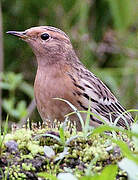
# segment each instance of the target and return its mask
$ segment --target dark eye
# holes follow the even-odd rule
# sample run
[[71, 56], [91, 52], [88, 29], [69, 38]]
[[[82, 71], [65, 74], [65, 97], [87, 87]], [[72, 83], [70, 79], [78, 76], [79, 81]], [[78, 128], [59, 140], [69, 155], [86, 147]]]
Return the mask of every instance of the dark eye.
[[50, 39], [48, 38], [50, 37], [49, 34], [45, 33], [41, 35], [41, 39], [44, 40]]

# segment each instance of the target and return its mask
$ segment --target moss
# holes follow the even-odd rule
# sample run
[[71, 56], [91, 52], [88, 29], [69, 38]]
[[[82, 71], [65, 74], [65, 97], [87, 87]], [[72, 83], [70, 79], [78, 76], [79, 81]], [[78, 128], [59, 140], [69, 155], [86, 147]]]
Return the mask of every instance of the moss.
[[27, 148], [31, 153], [34, 157], [36, 155], [39, 154], [44, 154], [44, 147], [37, 144], [37, 142], [31, 141], [29, 142], [28, 142], [26, 146], [27, 146]]
[[[10, 140], [15, 140], [18, 144], [18, 152], [12, 154], [5, 149], [3, 156], [7, 161], [7, 168], [5, 165], [3, 169], [5, 174], [7, 171], [11, 180], [16, 179], [32, 179], [37, 177], [37, 173], [45, 171], [50, 174], [55, 175], [61, 172], [66, 172], [71, 171], [75, 176], [79, 178], [83, 176], [89, 168], [92, 161], [96, 158], [95, 162], [91, 165], [91, 171], [94, 173], [101, 172], [104, 167], [109, 164], [115, 164], [119, 162], [123, 157], [120, 151], [115, 152], [114, 149], [116, 146], [108, 137], [103, 134], [101, 135], [97, 134], [86, 138], [83, 137], [83, 132], [77, 132], [78, 138], [72, 139], [68, 147], [68, 155], [63, 153], [65, 147], [56, 140], [51, 137], [45, 137], [41, 135], [45, 133], [50, 133], [59, 136], [59, 132], [57, 127], [55, 128], [49, 128], [46, 126], [41, 129], [36, 127], [31, 130], [23, 128], [15, 131], [14, 133], [6, 135], [4, 143]], [[55, 158], [50, 160], [44, 154], [44, 145], [50, 146], [55, 153]], [[65, 131], [65, 138], [66, 140], [76, 135], [76, 130], [72, 131], [68, 130], [69, 131]], [[126, 142], [130, 142], [130, 139], [125, 135], [115, 135], [121, 139], [125, 139]], [[54, 161], [56, 157], [61, 157], [58, 161]], [[119, 170], [118, 174], [123, 172]], [[134, 144], [131, 142], [131, 147]]]
[[29, 159], [33, 159], [33, 155], [30, 153], [26, 155], [21, 155], [21, 159], [19, 160]]
[[22, 169], [26, 170], [27, 171], [35, 171], [35, 167], [32, 167], [34, 166], [30, 163], [31, 164], [23, 163], [22, 164]]
[[20, 172], [21, 170], [20, 165], [15, 166], [17, 165], [13, 165], [10, 167], [5, 167], [5, 171], [4, 174], [8, 174], [10, 180], [11, 179], [12, 180], [17, 179], [21, 179], [26, 178], [26, 175], [24, 173]]

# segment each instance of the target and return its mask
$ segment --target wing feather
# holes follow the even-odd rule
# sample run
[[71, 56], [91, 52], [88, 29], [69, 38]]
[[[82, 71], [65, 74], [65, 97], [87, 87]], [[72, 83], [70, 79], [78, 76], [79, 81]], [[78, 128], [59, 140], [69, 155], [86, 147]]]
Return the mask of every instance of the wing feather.
[[[112, 121], [113, 123], [120, 114], [120, 119], [118, 119], [117, 125], [121, 126], [126, 127], [126, 122], [125, 124], [124, 118], [125, 118], [130, 126], [133, 121], [133, 119], [130, 113], [123, 113], [126, 111], [124, 107], [121, 106], [121, 105], [116, 98], [111, 92], [105, 85], [102, 81], [98, 79], [95, 75], [86, 69], [85, 70], [82, 74], [81, 72], [81, 78], [78, 82], [80, 86], [84, 87], [84, 93], [81, 94], [81, 102], [85, 105], [83, 106], [88, 107], [90, 101], [91, 102], [90, 106], [92, 112], [97, 114], [101, 116], [103, 118], [109, 121], [111, 115], [112, 119]], [[96, 120], [95, 117], [92, 117], [92, 120]], [[98, 122], [99, 122], [98, 118], [97, 121]]]

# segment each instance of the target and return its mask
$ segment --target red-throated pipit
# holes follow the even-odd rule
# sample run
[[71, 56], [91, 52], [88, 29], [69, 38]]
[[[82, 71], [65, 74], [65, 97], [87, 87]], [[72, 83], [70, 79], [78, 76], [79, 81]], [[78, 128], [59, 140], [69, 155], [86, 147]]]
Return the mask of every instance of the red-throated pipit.
[[[122, 113], [126, 110], [121, 105], [116, 98], [110, 91], [103, 82], [87, 69], [83, 65], [78, 58], [75, 53], [69, 38], [64, 32], [54, 27], [46, 26], [42, 26], [38, 27], [34, 27], [26, 30], [22, 32], [12, 31], [6, 32], [19, 37], [28, 43], [31, 47], [37, 59], [38, 67], [34, 85], [34, 90], [37, 108], [43, 120], [46, 121], [48, 118], [52, 123], [55, 118], [60, 121], [64, 121], [64, 116], [72, 111], [71, 107], [67, 103], [53, 98], [61, 98], [66, 100], [73, 104], [78, 110], [83, 110], [87, 111], [90, 105], [91, 112], [101, 117], [104, 121], [109, 122], [111, 118], [113, 123], [120, 114], [124, 114], [118, 119], [117, 124], [119, 126], [126, 127], [126, 121], [130, 126], [133, 121], [132, 117], [129, 113]], [[93, 115], [91, 115], [90, 125], [95, 126], [102, 124], [101, 120]], [[79, 130], [82, 128], [76, 114], [75, 114], [70, 117], [71, 121], [76, 122], [77, 128]], [[84, 121], [87, 114], [82, 114]]]

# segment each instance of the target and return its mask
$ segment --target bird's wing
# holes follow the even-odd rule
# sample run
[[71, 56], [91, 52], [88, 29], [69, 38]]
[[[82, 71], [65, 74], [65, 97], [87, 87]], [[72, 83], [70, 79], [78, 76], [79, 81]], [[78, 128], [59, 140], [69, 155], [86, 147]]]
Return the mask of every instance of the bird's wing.
[[[133, 119], [130, 113], [123, 113], [126, 111], [121, 105], [115, 97], [111, 92], [104, 84], [101, 80], [100, 80], [92, 73], [86, 69], [84, 70], [83, 68], [83, 74], [81, 69], [80, 79], [76, 82], [76, 86], [78, 86], [78, 90], [79, 88], [81, 93], [80, 95], [80, 99], [78, 102], [83, 109], [87, 110], [90, 102], [91, 111], [96, 114], [101, 116], [104, 120], [109, 122], [110, 119], [113, 123], [116, 119], [116, 118], [120, 116], [120, 118], [118, 118], [117, 125], [121, 126], [126, 127], [126, 122], [130, 125], [133, 121]], [[98, 122], [96, 123], [101, 123], [101, 121], [93, 116], [91, 116], [91, 118], [92, 120]]]

